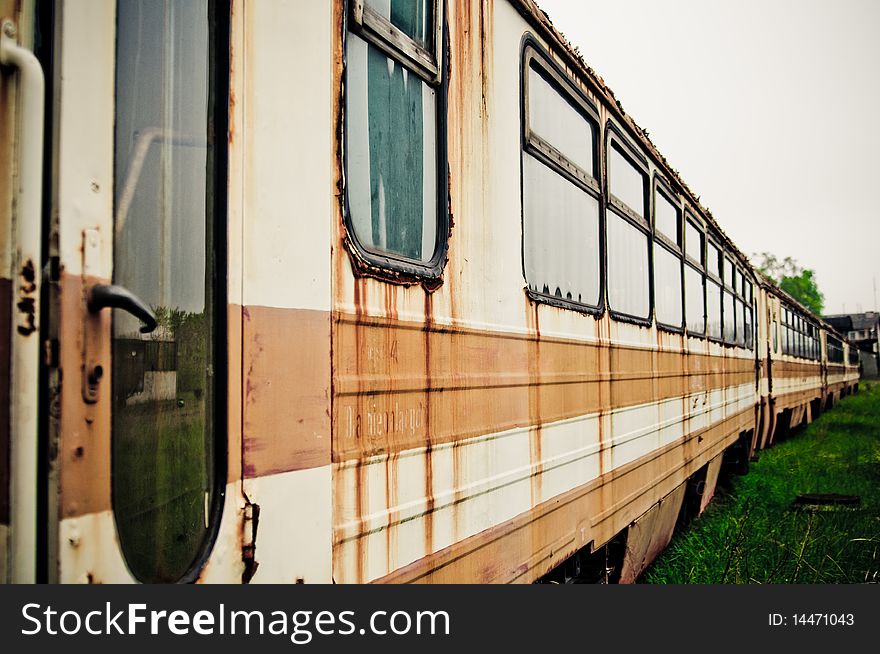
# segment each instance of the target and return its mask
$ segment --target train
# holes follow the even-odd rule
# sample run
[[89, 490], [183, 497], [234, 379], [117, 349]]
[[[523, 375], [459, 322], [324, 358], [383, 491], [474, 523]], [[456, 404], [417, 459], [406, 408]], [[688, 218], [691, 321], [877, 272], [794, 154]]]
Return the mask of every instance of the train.
[[633, 582], [667, 544], [682, 513], [698, 514], [711, 499], [722, 467], [744, 470], [755, 453], [858, 389], [858, 352], [840, 334], [757, 271], [606, 85], [533, 0], [258, 0], [0, 0], [0, 251], [0, 579], [15, 583], [519, 583], [582, 580]]

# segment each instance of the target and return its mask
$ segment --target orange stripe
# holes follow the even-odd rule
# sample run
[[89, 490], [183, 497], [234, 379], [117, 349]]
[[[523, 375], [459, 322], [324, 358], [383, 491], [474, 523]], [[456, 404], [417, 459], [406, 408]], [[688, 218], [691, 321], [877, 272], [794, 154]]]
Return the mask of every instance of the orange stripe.
[[334, 404], [334, 462], [467, 439], [474, 436], [632, 406], [755, 381], [753, 359], [662, 352], [618, 346], [602, 346], [570, 340], [439, 326], [426, 329], [424, 324], [333, 314]]
[[330, 312], [299, 309], [284, 309], [250, 306], [243, 309], [242, 348], [244, 377], [243, 412], [243, 472], [247, 478], [326, 465], [330, 463]]

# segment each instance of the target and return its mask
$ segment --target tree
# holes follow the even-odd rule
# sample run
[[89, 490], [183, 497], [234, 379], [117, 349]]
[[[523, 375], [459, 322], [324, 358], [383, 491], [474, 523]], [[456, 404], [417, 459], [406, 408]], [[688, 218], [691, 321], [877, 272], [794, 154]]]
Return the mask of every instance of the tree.
[[803, 268], [790, 256], [780, 260], [771, 253], [764, 252], [753, 255], [753, 259], [758, 262], [756, 267], [784, 291], [793, 297], [816, 315], [821, 315], [824, 307], [824, 296], [819, 289], [816, 280], [814, 270]]

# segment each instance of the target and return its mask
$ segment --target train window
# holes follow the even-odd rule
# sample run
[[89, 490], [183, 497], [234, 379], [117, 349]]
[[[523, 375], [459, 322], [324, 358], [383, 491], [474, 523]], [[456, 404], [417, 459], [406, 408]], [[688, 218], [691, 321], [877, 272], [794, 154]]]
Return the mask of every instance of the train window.
[[744, 312], [743, 317], [744, 339], [744, 346], [749, 349], [753, 349], [754, 343], [753, 309], [751, 304], [743, 304]]
[[807, 358], [809, 355], [808, 341], [808, 337], [806, 332], [807, 328], [806, 322], [802, 320], [802, 357]]
[[577, 304], [595, 307], [599, 304], [600, 259], [599, 252], [599, 200], [528, 154], [523, 155], [523, 229], [525, 274], [530, 290], [538, 294], [566, 300]]
[[[620, 208], [630, 209], [637, 216], [643, 219], [646, 215], [645, 207], [646, 185], [647, 180], [643, 171], [638, 168], [622, 151], [621, 147], [617, 145], [616, 140], [612, 140], [608, 161], [609, 189], [613, 198], [612, 202]], [[619, 207], [621, 202], [626, 207]]]
[[657, 185], [654, 194], [655, 229], [654, 266], [654, 290], [656, 319], [658, 324], [677, 328], [681, 328], [683, 320], [683, 299], [682, 295], [683, 273], [681, 256], [680, 211], [669, 198], [670, 194]]
[[680, 247], [681, 243], [681, 232], [680, 228], [681, 222], [681, 213], [676, 203], [667, 196], [667, 193], [658, 187], [655, 191], [655, 202], [654, 206], [655, 218], [655, 230], [668, 240], [672, 244], [676, 245]]
[[728, 289], [723, 289], [723, 340], [729, 344], [736, 344], [736, 320], [734, 296]]
[[708, 273], [719, 279], [722, 277], [722, 260], [719, 248], [713, 243], [710, 240], [707, 247], [707, 264], [706, 268]]
[[598, 121], [594, 111], [563, 76], [533, 48], [527, 48], [524, 55], [523, 100], [525, 111], [522, 163], [523, 249], [523, 267], [530, 297], [561, 303], [574, 309], [595, 310], [600, 307], [600, 187], [597, 177]]
[[411, 39], [425, 50], [431, 50], [433, 45], [433, 13], [435, 9], [433, 2], [406, 0], [363, 0], [364, 9], [372, 14], [373, 19], [384, 19], [384, 22], [376, 21], [380, 26], [389, 23]]
[[746, 321], [745, 306], [741, 299], [735, 298], [735, 305], [736, 327], [736, 344], [741, 347], [746, 345]]
[[844, 363], [844, 357], [842, 341], [828, 333], [826, 344], [828, 361], [831, 363], [835, 363], [840, 364]]
[[658, 323], [674, 327], [680, 327], [682, 323], [682, 270], [681, 259], [664, 246], [658, 244], [654, 251], [654, 268], [655, 290], [656, 318]]
[[728, 344], [735, 344], [737, 341], [737, 319], [735, 311], [735, 279], [736, 271], [735, 267], [730, 259], [726, 257], [721, 257], [721, 271], [720, 275], [722, 279], [722, 333], [721, 338]]
[[440, 127], [443, 111], [438, 41], [440, 4], [432, 0], [369, 0], [359, 13], [353, 10], [352, 27], [346, 42], [346, 76], [345, 153], [347, 204], [346, 219], [353, 239], [368, 261], [380, 267], [429, 276], [439, 276], [446, 240], [446, 186], [444, 132]]
[[798, 329], [799, 355], [802, 359], [806, 354], [806, 346], [804, 330], [804, 320], [802, 316], [799, 316], [798, 321]]
[[172, 3], [119, 0], [116, 4], [116, 48], [114, 170], [117, 182], [115, 189], [114, 282], [133, 291], [154, 309], [159, 327], [148, 336], [141, 333], [138, 319], [117, 311], [112, 320], [112, 392], [111, 478], [100, 483], [111, 483], [115, 530], [128, 569], [137, 579], [146, 583], [192, 581], [204, 557], [218, 520], [226, 478], [225, 389], [225, 283], [226, 213], [221, 198], [227, 186], [227, 173], [223, 165], [227, 126], [224, 110], [228, 103], [223, 76], [228, 70], [228, 47], [209, 0]]
[[722, 290], [720, 285], [716, 282], [709, 278], [707, 282], [706, 290], [707, 294], [707, 308], [708, 334], [710, 338], [721, 339], [723, 334], [722, 329]]
[[686, 325], [688, 332], [692, 335], [704, 336], [706, 331], [704, 279], [702, 273], [698, 271], [688, 264], [685, 268], [685, 299]]
[[609, 137], [608, 150], [608, 163], [609, 210], [606, 214], [607, 273], [606, 281], [608, 303], [613, 315], [621, 315], [642, 320], [650, 320], [650, 271], [649, 264], [650, 230], [646, 220], [647, 176], [631, 152], [625, 152], [626, 144], [615, 135]]
[[720, 249], [710, 238], [707, 243], [706, 276], [707, 276], [706, 287], [707, 328], [709, 337], [715, 339], [721, 339], [723, 335], [723, 308], [724, 298], [721, 284], [723, 269], [723, 259]]
[[606, 222], [608, 257], [607, 281], [609, 306], [615, 312], [642, 319], [648, 319], [650, 315], [650, 302], [648, 258], [649, 235], [628, 220], [609, 211]]
[[703, 273], [705, 235], [696, 225], [688, 219], [685, 223], [685, 250], [687, 263], [685, 267], [685, 307], [686, 327], [690, 335], [704, 336], [706, 332], [706, 296], [705, 279]]
[[691, 260], [702, 268], [704, 261], [704, 236], [701, 230], [689, 220], [686, 223], [685, 246], [686, 254]]
[[858, 366], [860, 362], [859, 348], [851, 344], [848, 347], [849, 364], [853, 366]]
[[594, 125], [589, 121], [538, 71], [536, 66], [531, 65], [528, 72], [528, 107], [529, 127], [533, 136], [539, 138], [588, 175], [595, 178], [593, 155], [596, 137]]

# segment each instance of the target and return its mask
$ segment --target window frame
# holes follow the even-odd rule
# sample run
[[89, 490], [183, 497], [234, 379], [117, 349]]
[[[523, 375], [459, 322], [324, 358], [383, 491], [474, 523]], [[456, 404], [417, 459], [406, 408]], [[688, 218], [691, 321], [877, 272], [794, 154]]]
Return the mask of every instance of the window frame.
[[[349, 253], [356, 276], [366, 274], [392, 284], [422, 283], [434, 288], [443, 284], [442, 276], [448, 256], [450, 233], [449, 165], [447, 136], [449, 76], [444, 62], [448, 55], [446, 2], [442, 0], [427, 0], [434, 8], [434, 52], [430, 53], [398, 28], [366, 6], [364, 0], [348, 0], [342, 27], [343, 52], [342, 93], [341, 101], [342, 113], [341, 128], [344, 243]], [[350, 32], [381, 51], [433, 89], [436, 95], [435, 121], [436, 195], [436, 231], [434, 253], [429, 261], [421, 261], [375, 248], [362, 243], [355, 230], [349, 197], [348, 170], [349, 137], [347, 120], [348, 86], [345, 82], [348, 71], [348, 40]], [[423, 53], [430, 54], [431, 62], [424, 61]], [[412, 49], [419, 49], [422, 54], [415, 56]]]
[[[728, 249], [728, 256], [726, 260], [732, 268], [732, 286], [729, 290], [733, 297], [734, 317], [734, 335], [732, 340], [726, 342], [732, 346], [745, 349], [748, 348], [745, 331], [745, 311], [747, 307], [747, 302], [745, 290], [746, 278], [745, 272], [742, 261], [738, 258]], [[742, 308], [742, 316], [739, 310], [740, 305]]]
[[[656, 171], [653, 176], [653, 181], [651, 193], [651, 252], [653, 311], [656, 325], [658, 329], [680, 334], [684, 332], [686, 324], [685, 307], [684, 226], [685, 219], [683, 205], [680, 196], [671, 190], [671, 185], [661, 176]], [[671, 325], [660, 321], [656, 314], [656, 272], [654, 268], [656, 260], [652, 249], [658, 245], [678, 258], [680, 274], [680, 299], [681, 321], [679, 325]], [[661, 195], [677, 210], [677, 243], [673, 243], [666, 234], [658, 230], [656, 226], [657, 194]]]
[[731, 347], [737, 347], [738, 329], [736, 305], [737, 296], [736, 292], [737, 272], [737, 262], [729, 248], [724, 248], [722, 255], [723, 262], [722, 275], [723, 282], [722, 287], [722, 299], [730, 295], [731, 300], [732, 314], [733, 334], [729, 335], [724, 327], [726, 318], [725, 300], [722, 301], [722, 339], [724, 344]]
[[[605, 214], [602, 223], [602, 239], [604, 244], [605, 292], [605, 300], [609, 314], [614, 320], [649, 327], [653, 325], [654, 307], [653, 242], [653, 210], [651, 192], [651, 174], [650, 165], [646, 156], [630, 142], [621, 129], [610, 119], [606, 121], [602, 165], [604, 172], [604, 180]], [[630, 314], [614, 309], [608, 296], [607, 271], [608, 265], [607, 228], [609, 211], [627, 222], [645, 235], [647, 244], [646, 250], [648, 278], [648, 305], [647, 318]], [[640, 216], [622, 200], [611, 194], [610, 155], [613, 147], [643, 176], [643, 204], [644, 216]]]
[[432, 86], [439, 85], [442, 77], [444, 24], [445, 14], [444, 0], [425, 0], [431, 6], [434, 24], [432, 32], [433, 42], [432, 50], [425, 49], [415, 40], [385, 18], [371, 9], [365, 0], [350, 0], [348, 14], [350, 22], [348, 30], [354, 32], [385, 52], [387, 56], [397, 59], [402, 55], [406, 60], [405, 64]]
[[[860, 358], [859, 349], [852, 343], [847, 343], [848, 354], [847, 358], [849, 366], [860, 366]], [[855, 360], [853, 360], [853, 354], [855, 354]]]
[[[846, 366], [846, 358], [843, 352], [843, 339], [836, 336], [828, 332], [826, 335], [826, 355], [827, 363], [839, 366], [842, 365]], [[830, 353], [832, 349], [831, 339], [837, 343], [832, 346], [835, 351], [840, 351], [841, 357], [841, 361], [832, 360]]]
[[[689, 266], [700, 275], [702, 283], [702, 312], [704, 327], [702, 333], [692, 332], [687, 325], [688, 320], [687, 313], [687, 300], [685, 295], [684, 301], [685, 305], [685, 330], [688, 337], [700, 338], [704, 339], [708, 338], [708, 327], [706, 285], [707, 236], [703, 220], [691, 208], [686, 206], [684, 212], [682, 224], [683, 250], [683, 262], [685, 266]], [[688, 233], [687, 227], [688, 223], [699, 233], [701, 242], [700, 261], [693, 259], [688, 251], [688, 245], [687, 241]], [[687, 284], [685, 278], [685, 293], [687, 292]], [[687, 272], [685, 267], [685, 277]]]
[[[530, 34], [526, 34], [522, 40], [520, 62], [520, 185], [521, 271], [525, 285], [524, 290], [530, 301], [600, 317], [606, 309], [605, 294], [606, 271], [605, 266], [605, 201], [602, 190], [601, 143], [602, 127], [598, 109], [577, 84], [553, 59], [547, 50]], [[525, 184], [523, 154], [532, 156], [552, 171], [596, 200], [598, 205], [598, 250], [599, 262], [598, 299], [595, 305], [582, 303], [531, 289], [526, 271], [525, 212], [524, 192]], [[553, 88], [583, 117], [593, 130], [593, 174], [583, 170], [556, 148], [531, 129], [529, 109], [529, 72], [533, 65], [537, 68], [536, 72]]]
[[755, 317], [757, 312], [754, 300], [754, 284], [749, 272], [749, 267], [746, 263], [742, 268], [742, 274], [743, 278], [742, 285], [742, 300], [744, 308], [748, 309], [747, 314], [748, 322], [745, 324], [747, 328], [747, 332], [744, 336], [743, 343], [743, 347], [748, 350], [753, 351], [755, 340]]
[[[706, 295], [705, 307], [706, 319], [706, 331], [707, 337], [711, 342], [726, 345], [724, 329], [724, 295], [726, 288], [724, 277], [727, 258], [725, 251], [717, 234], [712, 230], [707, 228], [705, 241], [705, 245], [704, 291]], [[709, 280], [719, 285], [721, 293], [720, 299], [721, 315], [721, 337], [715, 337], [710, 334], [708, 308]], [[709, 261], [710, 243], [718, 250], [719, 256], [719, 263], [718, 265], [719, 275], [710, 272]]]

